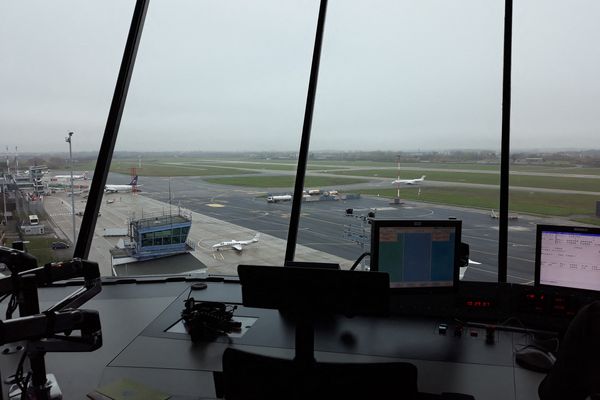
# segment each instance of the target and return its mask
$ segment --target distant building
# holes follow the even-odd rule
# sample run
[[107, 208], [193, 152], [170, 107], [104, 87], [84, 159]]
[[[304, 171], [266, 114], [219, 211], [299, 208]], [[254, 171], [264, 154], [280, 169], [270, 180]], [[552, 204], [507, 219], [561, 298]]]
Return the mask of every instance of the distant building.
[[47, 168], [44, 164], [39, 166], [33, 166], [29, 167], [29, 177], [30, 181], [33, 185], [34, 192], [38, 195], [45, 193], [45, 185], [42, 178], [47, 170]]
[[129, 233], [128, 231], [130, 245], [123, 248], [115, 248], [111, 250], [113, 269], [119, 264], [153, 259], [185, 253], [194, 249], [187, 242], [187, 238], [192, 224], [191, 214], [186, 214], [181, 209], [175, 212], [168, 214], [155, 214], [139, 219], [129, 221]]

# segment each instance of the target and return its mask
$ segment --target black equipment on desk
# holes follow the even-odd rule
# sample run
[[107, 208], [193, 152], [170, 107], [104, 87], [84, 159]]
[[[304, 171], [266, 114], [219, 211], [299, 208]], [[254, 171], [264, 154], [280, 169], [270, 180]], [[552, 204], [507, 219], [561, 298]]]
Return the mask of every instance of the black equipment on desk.
[[243, 306], [283, 310], [295, 313], [317, 315], [322, 314], [331, 315], [335, 314], [354, 315], [387, 315], [389, 311], [389, 280], [388, 273], [296, 267], [282, 267], [247, 265], [238, 265], [238, 273], [242, 289]]
[[284, 266], [287, 267], [293, 267], [316, 268], [321, 268], [326, 269], [341, 270], [340, 265], [337, 263], [312, 262], [289, 261], [285, 261]]
[[211, 340], [220, 335], [230, 333], [241, 328], [241, 323], [232, 319], [236, 306], [227, 305], [219, 302], [201, 301], [197, 301], [193, 298], [188, 298], [185, 302], [185, 307], [181, 314], [185, 326], [190, 335], [193, 342], [197, 342], [203, 340]]
[[372, 219], [371, 224], [371, 271], [378, 271], [387, 272], [390, 276], [390, 288], [435, 290], [442, 289], [450, 289], [457, 286], [461, 261], [461, 220], [394, 220]]

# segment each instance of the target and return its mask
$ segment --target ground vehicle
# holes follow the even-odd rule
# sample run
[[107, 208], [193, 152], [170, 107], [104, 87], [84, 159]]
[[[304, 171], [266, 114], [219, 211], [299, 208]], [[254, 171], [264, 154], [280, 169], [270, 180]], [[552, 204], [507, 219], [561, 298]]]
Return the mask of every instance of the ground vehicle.
[[272, 203], [276, 203], [280, 201], [290, 201], [292, 200], [292, 196], [290, 195], [276, 195], [274, 196], [268, 196], [267, 198], [267, 202]]
[[51, 247], [53, 250], [60, 249], [65, 249], [69, 248], [69, 245], [67, 243], [59, 241], [55, 241], [57, 242], [52, 242]]
[[38, 225], [39, 223], [39, 219], [37, 215], [30, 215], [28, 216], [29, 220], [29, 225]]

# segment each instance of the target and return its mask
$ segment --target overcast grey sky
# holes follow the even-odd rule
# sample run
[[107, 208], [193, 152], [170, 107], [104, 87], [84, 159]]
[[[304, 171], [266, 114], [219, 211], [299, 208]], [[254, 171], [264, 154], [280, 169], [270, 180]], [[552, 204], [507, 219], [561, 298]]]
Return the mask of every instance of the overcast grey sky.
[[[311, 144], [311, 150], [414, 150], [470, 148], [500, 150], [502, 64], [503, 0], [330, 0], [329, 5]], [[152, 0], [150, 6], [117, 145], [117, 150], [296, 150], [299, 144], [318, 8], [316, 0]], [[75, 150], [97, 150], [103, 132], [134, 3], [126, 0], [0, 0], [0, 151], [18, 146], [21, 151], [66, 151], [65, 136], [72, 129]], [[512, 141], [513, 148], [599, 148], [600, 126], [600, 2], [596, 0], [516, 0], [514, 19]]]

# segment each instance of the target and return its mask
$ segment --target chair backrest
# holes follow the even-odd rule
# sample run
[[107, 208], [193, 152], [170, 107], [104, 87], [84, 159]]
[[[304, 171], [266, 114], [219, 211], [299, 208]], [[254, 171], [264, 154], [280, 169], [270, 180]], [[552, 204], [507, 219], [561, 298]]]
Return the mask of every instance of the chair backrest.
[[400, 362], [380, 363], [325, 363], [317, 362], [308, 366], [297, 363], [292, 360], [276, 358], [247, 352], [229, 347], [223, 354], [223, 375], [225, 400], [248, 399], [407, 399], [415, 399], [417, 395], [417, 369], [413, 364]]

